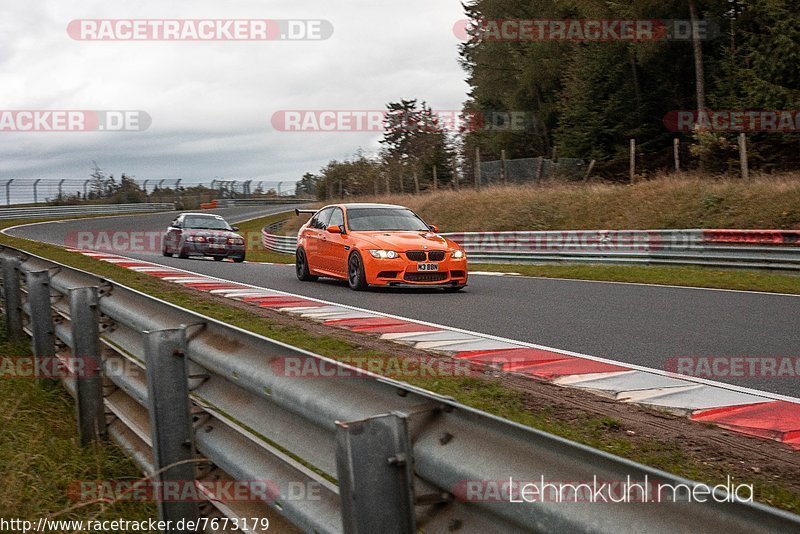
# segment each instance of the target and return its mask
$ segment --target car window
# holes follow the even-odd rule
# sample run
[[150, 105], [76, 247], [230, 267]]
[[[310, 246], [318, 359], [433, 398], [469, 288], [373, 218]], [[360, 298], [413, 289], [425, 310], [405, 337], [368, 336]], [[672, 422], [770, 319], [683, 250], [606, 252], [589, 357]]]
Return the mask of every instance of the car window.
[[324, 230], [327, 226], [333, 211], [333, 208], [326, 208], [316, 214], [312, 220], [310, 225], [311, 227]]
[[350, 208], [347, 213], [349, 231], [429, 231], [428, 227], [418, 216], [408, 209], [398, 208]]
[[183, 227], [193, 229], [231, 230], [231, 228], [225, 220], [220, 218], [204, 216], [185, 216]]
[[344, 218], [343, 211], [339, 208], [335, 208], [327, 226], [331, 226], [336, 225], [343, 229], [344, 225]]

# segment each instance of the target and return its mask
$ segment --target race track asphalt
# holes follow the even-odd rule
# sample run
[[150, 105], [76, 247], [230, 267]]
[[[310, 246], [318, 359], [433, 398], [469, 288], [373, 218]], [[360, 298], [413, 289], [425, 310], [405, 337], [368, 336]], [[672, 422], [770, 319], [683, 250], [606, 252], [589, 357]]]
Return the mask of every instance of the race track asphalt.
[[[123, 255], [217, 277], [443, 325], [572, 351], [656, 369], [664, 369], [669, 359], [680, 356], [767, 357], [800, 357], [800, 297], [755, 293], [519, 277], [471, 276], [469, 287], [461, 293], [450, 294], [435, 290], [380, 290], [358, 293], [350, 291], [344, 282], [325, 280], [315, 283], [303, 283], [297, 280], [292, 266], [215, 262], [210, 260], [166, 258], [156, 251], [147, 253], [117, 252]], [[62, 245], [69, 234], [80, 230], [164, 230], [175, 215], [167, 213], [46, 223], [9, 230], [11, 235]], [[800, 376], [779, 378], [714, 378], [719, 381], [800, 398]], [[287, 211], [287, 205], [263, 208], [228, 208], [215, 211], [233, 223], [258, 216]]]

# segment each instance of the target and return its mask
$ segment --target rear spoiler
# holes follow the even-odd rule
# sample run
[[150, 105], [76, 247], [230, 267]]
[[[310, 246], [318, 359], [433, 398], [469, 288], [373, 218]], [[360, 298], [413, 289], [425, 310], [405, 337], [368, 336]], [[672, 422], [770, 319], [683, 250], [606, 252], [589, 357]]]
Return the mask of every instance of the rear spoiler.
[[311, 210], [297, 209], [296, 207], [295, 212], [296, 216], [298, 216], [302, 214], [313, 214], [318, 213], [316, 212], [320, 210]]

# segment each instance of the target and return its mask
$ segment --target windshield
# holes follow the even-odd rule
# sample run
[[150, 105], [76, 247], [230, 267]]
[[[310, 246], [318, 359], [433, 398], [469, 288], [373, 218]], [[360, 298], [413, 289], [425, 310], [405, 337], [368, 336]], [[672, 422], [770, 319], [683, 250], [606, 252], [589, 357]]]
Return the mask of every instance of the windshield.
[[417, 216], [409, 210], [400, 208], [351, 208], [347, 210], [348, 226], [350, 231], [429, 231], [428, 226]]
[[195, 217], [186, 217], [184, 221], [184, 228], [193, 229], [227, 230], [230, 231], [231, 229], [227, 222], [222, 219], [211, 217], [204, 217], [199, 216]]

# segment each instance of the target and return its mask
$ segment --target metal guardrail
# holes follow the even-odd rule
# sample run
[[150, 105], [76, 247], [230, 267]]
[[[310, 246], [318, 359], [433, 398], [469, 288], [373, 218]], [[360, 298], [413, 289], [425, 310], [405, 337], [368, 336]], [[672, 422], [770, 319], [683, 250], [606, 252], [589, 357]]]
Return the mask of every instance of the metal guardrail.
[[[652, 505], [599, 503], [511, 502], [494, 494], [477, 498], [469, 492], [473, 484], [514, 480], [575, 482], [645, 480], [694, 488], [696, 483], [474, 410], [449, 399], [306, 352], [167, 303], [108, 280], [7, 247], [1, 247], [3, 300], [9, 336], [19, 339], [30, 335], [36, 360], [82, 358], [101, 374], [62, 380], [75, 399], [82, 443], [108, 436], [124, 448], [145, 472], [160, 482], [221, 480], [271, 481], [281, 492], [261, 502], [240, 502], [212, 494], [208, 505], [177, 501], [158, 503], [161, 519], [208, 517], [263, 518], [268, 506], [304, 531], [361, 533], [466, 532], [723, 532], [787, 532], [800, 530], [800, 517], [753, 503], [683, 502], [680, 495]], [[293, 376], [280, 365], [287, 358], [296, 358], [300, 368], [327, 366], [330, 378]], [[295, 498], [285, 490], [292, 484], [315, 489]]]
[[217, 200], [218, 207], [260, 206], [278, 204], [301, 204], [311, 202], [309, 199], [301, 199], [290, 197], [279, 197], [277, 198], [266, 198], [260, 199], [256, 198], [252, 199], [221, 199]]
[[[472, 262], [518, 264], [561, 263], [586, 263], [703, 266], [787, 270], [800, 270], [800, 231], [699, 230], [607, 231], [530, 231], [508, 232], [470, 232], [442, 234], [463, 246]], [[297, 237], [273, 235], [266, 228], [262, 233], [262, 242], [265, 248], [277, 252], [293, 254], [296, 249]]]
[[137, 212], [162, 211], [175, 210], [175, 203], [137, 203], [133, 204], [104, 204], [37, 207], [13, 208], [0, 208], [0, 220], [9, 219], [44, 218], [94, 214], [121, 214]]
[[262, 231], [262, 243], [265, 249], [274, 252], [289, 254], [294, 254], [297, 248], [297, 236], [284, 236], [272, 234], [269, 228], [264, 228]]

